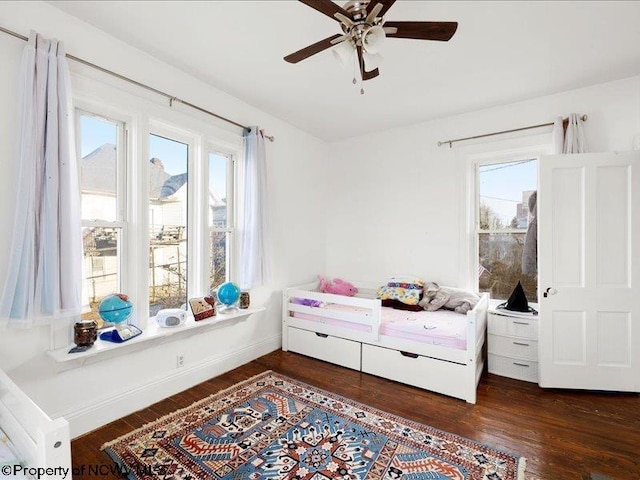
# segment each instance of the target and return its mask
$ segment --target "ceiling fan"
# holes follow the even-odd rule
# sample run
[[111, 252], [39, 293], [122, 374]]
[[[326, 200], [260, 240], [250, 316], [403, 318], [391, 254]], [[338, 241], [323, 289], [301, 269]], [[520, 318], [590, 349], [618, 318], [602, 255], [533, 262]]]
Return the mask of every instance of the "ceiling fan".
[[458, 22], [387, 21], [384, 16], [396, 0], [359, 0], [349, 1], [342, 7], [330, 0], [298, 0], [314, 9], [340, 22], [342, 33], [331, 36], [284, 57], [285, 61], [295, 64], [313, 55], [335, 46], [334, 53], [344, 61], [355, 51], [362, 81], [366, 81], [376, 77], [380, 74], [378, 67], [380, 58], [379, 47], [385, 38], [399, 38], [444, 41], [450, 40], [456, 31]]

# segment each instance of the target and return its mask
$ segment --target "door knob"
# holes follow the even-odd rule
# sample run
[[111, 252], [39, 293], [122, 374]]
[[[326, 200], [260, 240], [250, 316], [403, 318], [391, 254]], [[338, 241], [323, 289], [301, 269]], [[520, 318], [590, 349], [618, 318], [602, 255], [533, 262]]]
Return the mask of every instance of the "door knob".
[[543, 295], [545, 298], [549, 296], [547, 295], [554, 295], [558, 292], [557, 291], [556, 289], [552, 287], [548, 287], [545, 291]]

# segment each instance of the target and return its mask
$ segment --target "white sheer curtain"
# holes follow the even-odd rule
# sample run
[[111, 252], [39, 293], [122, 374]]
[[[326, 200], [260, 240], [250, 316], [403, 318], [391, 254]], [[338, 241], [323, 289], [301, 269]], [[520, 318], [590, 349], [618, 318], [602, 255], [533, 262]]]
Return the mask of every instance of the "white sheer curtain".
[[53, 318], [68, 317], [80, 313], [82, 274], [82, 250], [78, 180], [73, 135], [73, 112], [71, 102], [71, 87], [67, 62], [62, 44], [55, 40], [48, 40], [32, 32], [22, 57], [20, 105], [21, 113], [18, 152], [19, 173], [11, 249], [5, 282], [0, 301], [0, 318], [9, 318], [10, 325], [27, 327]]
[[586, 141], [582, 125], [582, 121], [577, 113], [573, 113], [569, 115], [569, 120], [565, 136], [564, 147], [564, 153], [586, 153], [588, 150]]
[[257, 127], [253, 127], [244, 134], [244, 149], [240, 175], [242, 179], [242, 196], [240, 204], [240, 228], [239, 283], [242, 288], [249, 288], [266, 284], [270, 277], [270, 267], [268, 253], [267, 190], [265, 141], [262, 132]]
[[554, 123], [553, 134], [552, 132], [554, 153], [587, 153], [588, 149], [581, 118], [578, 114], [573, 113], [569, 115], [566, 133], [564, 131], [562, 117], [557, 117]]

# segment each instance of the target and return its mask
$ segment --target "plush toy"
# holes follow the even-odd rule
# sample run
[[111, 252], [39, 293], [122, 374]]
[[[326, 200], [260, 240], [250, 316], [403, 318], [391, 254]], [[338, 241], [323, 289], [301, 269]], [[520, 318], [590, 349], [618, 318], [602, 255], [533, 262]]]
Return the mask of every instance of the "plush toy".
[[295, 297], [291, 299], [291, 303], [312, 307], [319, 307], [323, 306], [321, 301], [305, 298], [301, 298]]
[[479, 296], [474, 293], [459, 289], [448, 287], [440, 287], [436, 282], [427, 282], [424, 287], [424, 294], [419, 303], [426, 311], [434, 311], [442, 308], [456, 311], [457, 313], [466, 314], [469, 310], [473, 309], [479, 300]]
[[356, 287], [350, 283], [337, 278], [333, 280], [333, 284], [329, 280], [318, 274], [319, 283], [318, 290], [324, 293], [328, 293], [347, 296], [353, 296], [359, 292]]

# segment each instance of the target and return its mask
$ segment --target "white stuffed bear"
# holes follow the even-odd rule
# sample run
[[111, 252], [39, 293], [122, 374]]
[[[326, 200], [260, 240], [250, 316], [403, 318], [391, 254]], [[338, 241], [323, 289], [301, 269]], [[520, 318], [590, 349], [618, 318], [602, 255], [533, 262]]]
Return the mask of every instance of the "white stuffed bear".
[[458, 313], [465, 314], [476, 306], [479, 300], [479, 296], [471, 292], [460, 289], [448, 287], [440, 287], [436, 282], [427, 282], [424, 287], [424, 292], [423, 297], [418, 304], [428, 311], [434, 311], [442, 308], [452, 310]]

